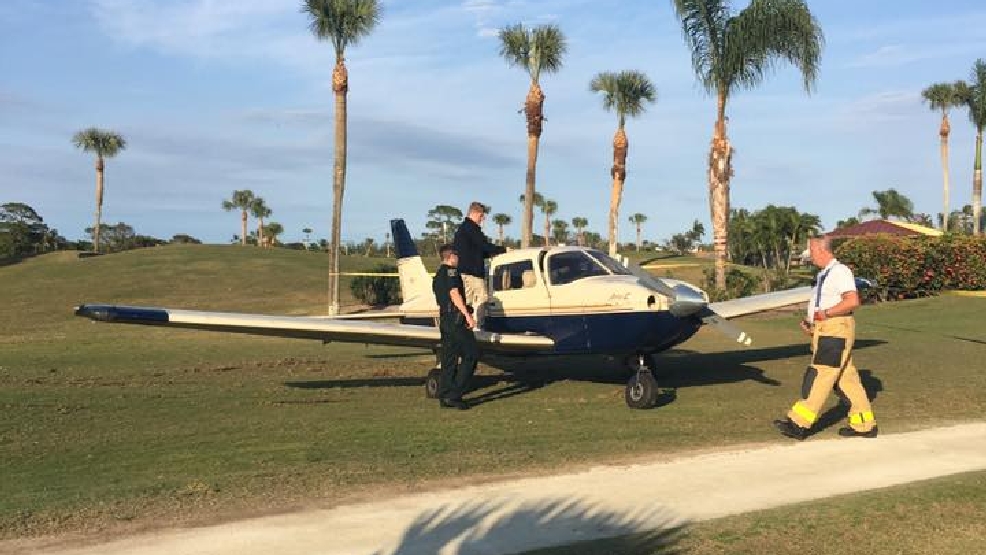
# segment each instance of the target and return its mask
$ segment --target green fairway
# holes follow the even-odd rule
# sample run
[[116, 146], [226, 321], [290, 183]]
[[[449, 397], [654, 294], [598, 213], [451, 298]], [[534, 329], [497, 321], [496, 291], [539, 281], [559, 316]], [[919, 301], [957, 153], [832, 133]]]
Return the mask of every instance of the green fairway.
[[[296, 314], [325, 313], [327, 257], [319, 253], [220, 246], [169, 246], [80, 260], [72, 252], [49, 255], [0, 269], [0, 461], [0, 537], [12, 538], [75, 530], [94, 531], [219, 519], [353, 498], [382, 491], [392, 493], [490, 477], [555, 471], [566, 467], [697, 448], [781, 441], [768, 422], [785, 411], [798, 393], [808, 353], [794, 313], [755, 317], [737, 321], [754, 336], [754, 347], [742, 350], [712, 330], [704, 330], [680, 349], [659, 357], [663, 405], [648, 412], [625, 408], [622, 383], [600, 379], [565, 379], [574, 373], [587, 377], [567, 360], [537, 364], [540, 380], [514, 384], [494, 368], [483, 367], [474, 397], [487, 400], [470, 412], [442, 411], [423, 396], [423, 376], [433, 362], [430, 353], [412, 350], [93, 323], [71, 315], [79, 302], [102, 302], [182, 308]], [[874, 407], [883, 433], [979, 418], [986, 401], [985, 330], [980, 326], [986, 299], [945, 297], [866, 307], [860, 311], [857, 363], [875, 399]], [[344, 271], [366, 270], [385, 260], [350, 256], [344, 260]], [[603, 368], [603, 360], [580, 365]]]

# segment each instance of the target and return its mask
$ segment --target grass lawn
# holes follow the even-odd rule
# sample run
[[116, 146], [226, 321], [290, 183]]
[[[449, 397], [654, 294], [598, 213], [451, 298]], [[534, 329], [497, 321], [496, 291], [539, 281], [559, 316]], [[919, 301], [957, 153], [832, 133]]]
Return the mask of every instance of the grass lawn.
[[[433, 362], [430, 354], [411, 350], [92, 323], [72, 316], [71, 307], [81, 302], [110, 302], [187, 308], [297, 314], [324, 314], [327, 257], [316, 253], [221, 246], [169, 246], [80, 260], [68, 253], [48, 255], [0, 270], [0, 461], [0, 538], [28, 537], [60, 532], [98, 533], [238, 517], [301, 506], [322, 505], [382, 491], [393, 493], [494, 477], [541, 472], [696, 448], [778, 441], [769, 420], [783, 413], [798, 393], [808, 353], [794, 313], [745, 318], [739, 324], [754, 336], [755, 347], [741, 350], [712, 330], [704, 330], [680, 349], [660, 357], [664, 405], [651, 411], [630, 411], [623, 403], [623, 384], [594, 379], [565, 379], [573, 369], [567, 361], [548, 361], [539, 366], [541, 380], [519, 385], [503, 379], [499, 370], [484, 366], [477, 394], [489, 400], [470, 412], [444, 411], [423, 397], [423, 375]], [[986, 299], [946, 297], [867, 307], [860, 312], [857, 362], [873, 395], [881, 429], [884, 433], [981, 418], [986, 396], [982, 317]], [[345, 271], [368, 269], [384, 260], [351, 256], [344, 261]]]
[[529, 552], [523, 555], [661, 555], [671, 553], [686, 553], [690, 555], [710, 555], [726, 553], [733, 555], [837, 555], [856, 554], [879, 555], [964, 555], [983, 552], [986, 524], [983, 514], [983, 505], [986, 498], [986, 471], [947, 477], [875, 491], [860, 493], [698, 523], [678, 531], [661, 534], [648, 534], [590, 542]]

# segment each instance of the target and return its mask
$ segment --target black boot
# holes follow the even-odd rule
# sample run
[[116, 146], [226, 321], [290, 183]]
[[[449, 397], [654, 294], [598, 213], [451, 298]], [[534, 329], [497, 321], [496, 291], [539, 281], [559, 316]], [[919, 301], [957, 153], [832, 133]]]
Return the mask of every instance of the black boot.
[[805, 440], [810, 434], [810, 430], [806, 428], [803, 428], [788, 418], [783, 420], [777, 420], [773, 421], [775, 428], [782, 434], [787, 437], [798, 440]]
[[876, 425], [870, 430], [865, 432], [857, 431], [850, 427], [843, 427], [838, 430], [838, 434], [843, 437], [853, 437], [876, 438], [878, 434], [878, 429]]

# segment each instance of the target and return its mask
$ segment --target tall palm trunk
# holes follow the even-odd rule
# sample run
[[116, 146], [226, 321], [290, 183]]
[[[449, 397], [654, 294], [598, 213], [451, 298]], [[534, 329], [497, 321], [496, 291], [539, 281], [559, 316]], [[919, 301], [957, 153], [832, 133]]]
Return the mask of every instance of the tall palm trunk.
[[248, 214], [246, 209], [241, 210], [241, 245], [244, 246], [247, 244], [247, 232]]
[[983, 132], [981, 128], [977, 130], [973, 183], [973, 197], [972, 201], [973, 217], [973, 231], [974, 235], [979, 235], [981, 231], [980, 224], [980, 217], [982, 205], [982, 152]]
[[729, 180], [732, 175], [731, 159], [732, 149], [726, 136], [725, 113], [726, 96], [721, 91], [718, 96], [717, 119], [710, 151], [709, 168], [710, 207], [713, 229], [713, 238], [715, 258], [715, 284], [717, 289], [724, 290], [726, 286], [725, 272], [728, 241], [729, 187]]
[[636, 226], [636, 239], [635, 248], [637, 252], [639, 252], [641, 244], [641, 227], [639, 223], [637, 223]]
[[339, 310], [339, 248], [341, 241], [341, 225], [342, 209], [346, 172], [347, 140], [347, 109], [348, 73], [342, 56], [337, 56], [337, 61], [333, 73], [333, 90], [335, 94], [335, 157], [333, 187], [333, 200], [329, 270], [329, 304], [328, 311], [329, 315], [337, 315]]
[[503, 225], [501, 224], [499, 225], [498, 226], [498, 236], [499, 244], [502, 245], [504, 244], [504, 232]]
[[550, 214], [545, 211], [544, 236], [544, 246], [550, 246], [550, 236], [551, 232], [550, 221]]
[[264, 222], [263, 217], [258, 217], [258, 246], [262, 248], [266, 248], [264, 237]]
[[621, 115], [618, 129], [613, 139], [614, 159], [611, 174], [613, 179], [611, 197], [609, 219], [609, 253], [612, 257], [617, 255], [618, 212], [626, 176], [626, 161], [628, 150], [628, 141], [624, 129], [624, 120]]
[[948, 121], [947, 112], [943, 112], [940, 130], [941, 146], [940, 146], [943, 171], [943, 208], [942, 229], [943, 233], [948, 231], [949, 207], [949, 175], [948, 152], [948, 139], [950, 131], [950, 126]]
[[104, 161], [101, 154], [97, 154], [97, 158], [95, 166], [97, 175], [96, 192], [96, 205], [94, 235], [94, 252], [98, 253], [100, 246], [101, 213], [102, 209], [104, 190]]
[[522, 247], [531, 247], [533, 231], [533, 216], [536, 175], [536, 166], [540, 137], [542, 132], [544, 95], [538, 83], [533, 81], [525, 101], [525, 113], [528, 131], [528, 160], [526, 177], [525, 200], [524, 204], [525, 208], [522, 223]]

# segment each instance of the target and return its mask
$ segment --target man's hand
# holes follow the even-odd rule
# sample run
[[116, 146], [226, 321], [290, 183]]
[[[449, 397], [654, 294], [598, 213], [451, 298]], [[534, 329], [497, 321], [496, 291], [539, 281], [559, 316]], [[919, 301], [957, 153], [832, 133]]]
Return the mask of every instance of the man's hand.
[[802, 330], [806, 335], [811, 336], [812, 334], [812, 328], [810, 323], [806, 320], [803, 320], [799, 323]]

